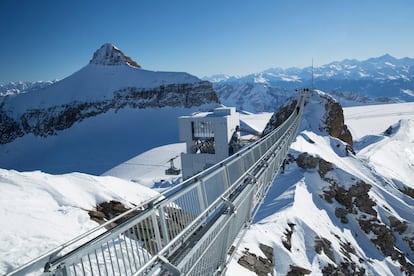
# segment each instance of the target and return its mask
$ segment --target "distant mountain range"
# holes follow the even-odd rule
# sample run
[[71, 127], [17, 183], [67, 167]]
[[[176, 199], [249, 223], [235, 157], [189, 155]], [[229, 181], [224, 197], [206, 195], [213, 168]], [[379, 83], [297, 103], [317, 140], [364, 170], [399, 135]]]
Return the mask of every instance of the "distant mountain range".
[[12, 82], [2, 85], [0, 85], [0, 96], [4, 96], [8, 95], [17, 94], [23, 92], [29, 92], [33, 90], [39, 89], [47, 86], [52, 84], [57, 81], [36, 81], [35, 82], [27, 81]]
[[378, 103], [414, 101], [414, 58], [404, 58], [398, 59], [387, 54], [382, 56], [361, 61], [346, 59], [342, 61], [337, 61], [318, 67], [298, 68], [294, 67], [286, 69], [278, 68], [269, 69], [262, 72], [241, 76], [216, 75], [203, 78], [214, 83], [214, 87], [222, 103], [226, 105], [236, 105], [238, 108], [253, 112], [274, 111], [274, 101], [280, 101], [279, 97], [280, 93], [285, 94], [295, 89], [308, 88], [312, 87], [312, 69], [313, 71], [313, 88], [329, 93], [339, 100], [343, 106]]
[[[313, 85], [315, 89], [324, 91], [332, 95], [344, 106], [404, 102], [414, 101], [414, 58], [396, 58], [387, 54], [382, 56], [360, 61], [353, 59], [347, 59], [312, 68], [311, 66], [303, 68], [294, 67], [285, 69], [279, 68], [272, 68], [264, 71], [243, 76], [232, 76], [220, 74], [202, 78], [203, 80], [211, 82], [222, 104], [229, 106], [235, 106], [240, 110], [254, 112], [273, 111], [284, 102], [293, 90], [312, 87], [312, 70], [313, 72]], [[0, 85], [0, 96], [32, 91], [52, 84], [57, 81], [22, 82]], [[137, 63], [127, 56], [123, 62], [130, 62], [140, 67]], [[98, 56], [94, 59], [101, 60], [103, 56]]]

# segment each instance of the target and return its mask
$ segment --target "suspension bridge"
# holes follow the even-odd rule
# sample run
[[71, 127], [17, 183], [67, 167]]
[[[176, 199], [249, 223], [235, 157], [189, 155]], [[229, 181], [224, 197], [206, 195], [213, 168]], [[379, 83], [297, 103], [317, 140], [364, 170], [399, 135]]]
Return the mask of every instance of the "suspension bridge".
[[78, 237], [18, 268], [6, 275], [194, 275], [223, 275], [244, 232], [251, 223], [281, 167], [291, 143], [295, 136], [299, 126], [305, 101], [303, 92], [297, 101], [297, 106], [283, 124], [259, 140], [219, 163], [188, 179], [160, 195], [145, 202]]

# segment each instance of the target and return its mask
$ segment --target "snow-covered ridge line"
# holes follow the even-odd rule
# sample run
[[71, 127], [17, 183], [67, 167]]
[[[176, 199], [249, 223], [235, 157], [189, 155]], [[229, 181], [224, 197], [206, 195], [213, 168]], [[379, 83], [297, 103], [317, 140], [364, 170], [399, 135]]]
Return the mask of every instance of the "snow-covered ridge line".
[[155, 72], [141, 69], [139, 65], [112, 44], [105, 44], [95, 52], [90, 63], [77, 72], [66, 78], [51, 85], [34, 90], [29, 93], [24, 93], [5, 96], [0, 98], [0, 118], [2, 122], [1, 129], [0, 144], [10, 143], [16, 139], [30, 133], [43, 137], [51, 135], [56, 135], [58, 131], [70, 128], [73, 124], [82, 120], [105, 113], [111, 109], [119, 110], [125, 107], [137, 108], [190, 107], [219, 102], [211, 84], [187, 73], [163, 72]]
[[[249, 229], [238, 251], [228, 270], [229, 275], [254, 275], [258, 272], [264, 271], [278, 275], [391, 275], [412, 275], [414, 271], [414, 217], [412, 212], [414, 205], [414, 191], [412, 181], [414, 177], [412, 142], [414, 137], [412, 103], [351, 108], [345, 112], [345, 124], [350, 118], [350, 129], [354, 136], [354, 152], [349, 150], [349, 145], [327, 134], [328, 127], [326, 118], [330, 112], [326, 108], [328, 99], [321, 93], [310, 95], [305, 109], [300, 132], [292, 146], [283, 168], [284, 172], [278, 176], [258, 214], [258, 219]], [[270, 251], [274, 254], [270, 259], [266, 253]], [[262, 249], [270, 246], [270, 250]]]
[[266, 83], [273, 82], [277, 80], [291, 82], [301, 82], [312, 79], [312, 69], [315, 80], [332, 79], [367, 79], [369, 78], [381, 80], [390, 80], [403, 79], [408, 81], [413, 78], [414, 74], [413, 65], [414, 67], [414, 58], [407, 57], [398, 59], [388, 54], [382, 56], [360, 61], [355, 59], [345, 59], [341, 61], [334, 61], [324, 65], [312, 67], [310, 66], [302, 68], [292, 67], [284, 69], [279, 67], [267, 69], [263, 71], [242, 76], [217, 75], [207, 76], [203, 78], [212, 82], [237, 82], [250, 80], [249, 82], [257, 80], [261, 83]]
[[9, 116], [7, 111], [0, 107], [0, 118], [3, 123], [1, 127], [2, 135], [0, 138], [0, 144], [10, 143], [15, 139], [24, 135], [31, 133], [37, 136], [45, 137], [51, 135], [56, 135], [58, 130], [59, 131], [69, 128], [75, 123], [104, 113], [111, 109], [117, 110], [127, 107], [140, 109], [145, 108], [180, 107], [188, 108], [210, 103], [217, 103], [219, 102], [209, 82], [202, 82], [195, 84], [171, 84], [153, 89], [130, 87], [114, 91], [112, 98], [99, 101], [88, 102], [74, 101], [63, 105], [53, 106], [46, 109], [30, 109], [20, 115], [16, 118]]
[[383, 56], [362, 61], [352, 60], [345, 60], [331, 63], [317, 67], [293, 68], [284, 69], [280, 68], [273, 68], [244, 76], [216, 75], [203, 78], [214, 83], [214, 88], [224, 104], [229, 105], [252, 112], [273, 112], [271, 103], [276, 102], [278, 97], [277, 91], [282, 91], [286, 93], [295, 89], [312, 87], [335, 95], [338, 101], [344, 106], [375, 104], [397, 102], [414, 101], [414, 58], [397, 59], [389, 55]]

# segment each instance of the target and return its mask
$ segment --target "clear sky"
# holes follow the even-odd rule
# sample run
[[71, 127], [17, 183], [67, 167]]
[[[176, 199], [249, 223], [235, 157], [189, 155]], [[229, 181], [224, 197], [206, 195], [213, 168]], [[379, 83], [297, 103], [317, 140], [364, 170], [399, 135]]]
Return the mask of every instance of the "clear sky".
[[310, 66], [313, 57], [316, 66], [337, 60], [348, 58], [364, 59], [388, 53], [396, 57], [414, 56], [414, 0], [192, 0], [133, 0], [129, 1], [79, 0], [0, 0], [0, 84], [20, 80], [44, 80], [61, 79], [80, 69], [88, 63], [96, 49], [106, 42], [114, 44], [146, 69], [164, 71], [185, 71], [200, 77], [220, 73], [240, 75], [261, 71], [273, 67], [301, 67]]

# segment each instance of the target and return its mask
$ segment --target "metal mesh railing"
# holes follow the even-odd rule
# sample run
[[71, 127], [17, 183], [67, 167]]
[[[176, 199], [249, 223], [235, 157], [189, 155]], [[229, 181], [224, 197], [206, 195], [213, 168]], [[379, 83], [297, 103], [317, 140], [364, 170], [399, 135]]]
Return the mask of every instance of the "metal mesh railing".
[[298, 105], [300, 112], [293, 112], [283, 124], [263, 138], [232, 156], [187, 180], [158, 197], [154, 198], [44, 255], [9, 274], [18, 275], [27, 273], [40, 266], [44, 266], [45, 274], [60, 275], [145, 275], [150, 274], [173, 275], [181, 274], [198, 275], [207, 275], [218, 274], [223, 270], [228, 258], [228, 250], [243, 227], [250, 223], [274, 179], [285, 157], [299, 125], [305, 97], [301, 96]]

